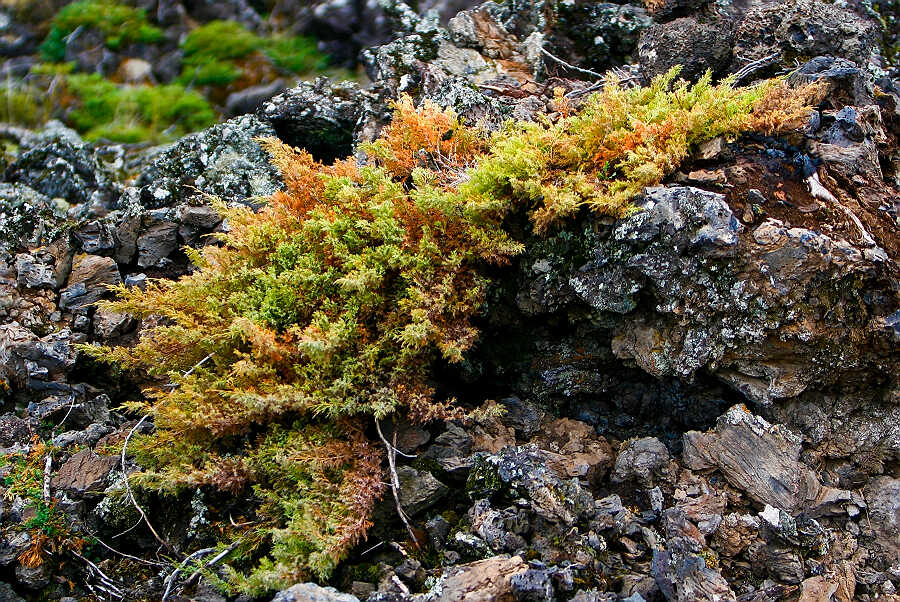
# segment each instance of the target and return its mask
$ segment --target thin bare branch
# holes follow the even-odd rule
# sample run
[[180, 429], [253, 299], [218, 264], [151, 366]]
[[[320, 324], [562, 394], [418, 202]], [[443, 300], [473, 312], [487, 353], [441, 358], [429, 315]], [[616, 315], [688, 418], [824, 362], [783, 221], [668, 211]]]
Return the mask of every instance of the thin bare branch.
[[733, 74], [735, 83], [738, 83], [753, 73], [770, 65], [776, 61], [781, 54], [780, 52], [776, 52], [769, 55], [753, 61], [749, 63]]
[[[420, 545], [400, 501], [399, 492], [400, 487], [398, 474], [396, 468], [396, 446], [391, 444], [384, 435], [380, 426], [380, 422], [377, 418], [375, 421], [377, 432], [384, 445], [387, 452], [391, 482], [391, 487], [398, 515], [403, 523], [412, 540], [416, 546]], [[394, 444], [396, 444], [396, 428], [394, 431]]]
[[[97, 579], [98, 583], [93, 586], [108, 595], [121, 599], [126, 595], [119, 588], [117, 583], [108, 577], [97, 565], [74, 550], [69, 550], [72, 554], [87, 564], [89, 568], [89, 573]], [[88, 588], [94, 591], [90, 583], [87, 583]]]
[[574, 70], [593, 77], [597, 79], [603, 79], [604, 75], [591, 70], [582, 68], [571, 64], [557, 57], [542, 47], [541, 52], [554, 61], [571, 70]]
[[190, 584], [200, 575], [203, 570], [208, 570], [210, 569], [220, 562], [239, 546], [239, 542], [235, 542], [230, 546], [222, 551], [210, 560], [206, 562], [202, 568], [195, 571], [182, 583], [182, 588]]
[[166, 602], [172, 591], [176, 579], [178, 575], [186, 566], [190, 561], [197, 557], [214, 552], [216, 548], [203, 548], [205, 549], [198, 550], [191, 554], [181, 562], [179, 566], [174, 569], [167, 579], [167, 586], [163, 596], [160, 602]]
[[[145, 565], [161, 567], [169, 566], [168, 564], [155, 561], [151, 561], [127, 554], [113, 548], [100, 539], [97, 535], [89, 531], [88, 532], [94, 541], [111, 552], [124, 558], [126, 558]], [[141, 524], [139, 520], [137, 524]]]
[[129, 442], [134, 432], [148, 419], [149, 413], [141, 418], [129, 432], [123, 444], [120, 460], [122, 472], [127, 494], [132, 504], [136, 509], [151, 532], [158, 542], [164, 546], [169, 551], [177, 554], [177, 551], [164, 539], [159, 535], [150, 522], [146, 514], [140, 505], [136, 500], [131, 489], [127, 473], [126, 460], [126, 455]]
[[52, 457], [52, 454], [48, 454], [45, 459], [43, 475], [43, 482], [42, 499], [46, 502], [50, 501], [51, 491]]
[[858, 217], [845, 205], [838, 200], [822, 183], [817, 172], [813, 172], [805, 181], [813, 197], [831, 203], [844, 213], [847, 217], [858, 229], [863, 243], [870, 247], [876, 247], [877, 243]]

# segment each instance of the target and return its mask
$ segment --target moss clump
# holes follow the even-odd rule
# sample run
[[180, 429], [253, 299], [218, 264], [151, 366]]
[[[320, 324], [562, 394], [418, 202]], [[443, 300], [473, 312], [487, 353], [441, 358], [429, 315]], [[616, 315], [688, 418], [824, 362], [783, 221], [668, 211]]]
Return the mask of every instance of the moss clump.
[[0, 121], [8, 123], [14, 123], [23, 125], [27, 127], [36, 127], [48, 120], [52, 114], [53, 106], [52, 98], [47, 95], [45, 90], [41, 90], [23, 83], [11, 82], [0, 86]]
[[293, 73], [302, 74], [321, 71], [328, 67], [328, 58], [319, 52], [315, 40], [311, 38], [302, 36], [277, 36], [266, 40], [263, 51], [277, 67]]
[[215, 121], [216, 115], [206, 100], [196, 92], [186, 90], [178, 84], [158, 86], [127, 86], [115, 84], [96, 74], [76, 74], [68, 77], [66, 85], [76, 100], [75, 105], [68, 117], [70, 123], [90, 140], [104, 138], [121, 142], [156, 141], [175, 138], [186, 133], [207, 127]]
[[315, 42], [311, 38], [282, 36], [267, 39], [257, 36], [238, 23], [231, 21], [214, 21], [196, 28], [189, 33], [182, 44], [185, 67], [180, 79], [184, 83], [195, 83], [201, 85], [226, 86], [243, 76], [243, 70], [234, 62], [258, 52], [264, 54], [277, 66], [286, 71], [301, 74], [324, 69], [327, 65], [327, 58], [318, 52]]
[[45, 60], [56, 62], [63, 61], [65, 54], [65, 38], [80, 27], [96, 29], [103, 33], [108, 47], [115, 50], [126, 44], [133, 43], [157, 43], [163, 38], [163, 31], [149, 24], [144, 10], [131, 7], [113, 0], [78, 0], [63, 7], [55, 16], [49, 34], [41, 48]]
[[[251, 489], [259, 503], [252, 526], [229, 528], [223, 537], [236, 543], [230, 585], [256, 594], [313, 576], [325, 579], [367, 530], [374, 501], [383, 492], [382, 458], [371, 435], [385, 418], [403, 416], [415, 422], [464, 416], [451, 400], [437, 399], [429, 384], [434, 362], [460, 362], [479, 336], [471, 321], [484, 303], [490, 271], [524, 249], [504, 228], [507, 219], [528, 213], [541, 233], [582, 207], [617, 217], [629, 213], [631, 196], [669, 174], [696, 144], [719, 135], [733, 136], [753, 128], [776, 131], [802, 124], [811, 90], [790, 91], [779, 81], [736, 90], [729, 82], [713, 87], [707, 77], [693, 87], [674, 81], [674, 71], [646, 88], [629, 89], [612, 82], [577, 114], [563, 107], [560, 120], [510, 124], [496, 134], [464, 126], [454, 114], [427, 103], [417, 110], [408, 98], [397, 103], [394, 120], [368, 149], [371, 163], [360, 167], [354, 157], [323, 166], [306, 153], [271, 140], [266, 144], [286, 184], [261, 211], [217, 206], [230, 225], [219, 246], [187, 251], [198, 269], [178, 281], [155, 281], [144, 289], [118, 287], [119, 299], [104, 306], [140, 317], [160, 316], [133, 348], [86, 347], [93, 356], [145, 373], [164, 385], [148, 391], [149, 401], [131, 406], [154, 416], [155, 432], [135, 438], [133, 449], [143, 470], [134, 484], [171, 494], [201, 486], [234, 494]], [[494, 467], [475, 465], [472, 487], [489, 493], [502, 490]]]

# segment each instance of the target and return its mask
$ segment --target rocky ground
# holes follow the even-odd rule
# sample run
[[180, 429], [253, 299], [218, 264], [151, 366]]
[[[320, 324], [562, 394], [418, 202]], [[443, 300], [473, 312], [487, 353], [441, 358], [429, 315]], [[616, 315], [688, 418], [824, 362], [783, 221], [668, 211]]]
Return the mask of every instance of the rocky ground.
[[[413, 546], [386, 499], [370, 534], [328, 584], [299, 584], [277, 594], [275, 600], [393, 601], [508, 600], [711, 600], [833, 602], [900, 599], [900, 335], [898, 211], [900, 207], [900, 85], [896, 66], [897, 6], [864, 3], [655, 0], [648, 5], [510, 0], [469, 8], [448, 2], [438, 12], [333, 0], [320, 4], [276, 3], [267, 18], [319, 29], [334, 55], [359, 56], [372, 83], [305, 82], [261, 103], [259, 109], [159, 148], [88, 143], [58, 122], [36, 130], [3, 126], [9, 155], [0, 186], [0, 451], [6, 459], [0, 547], [0, 599], [225, 600], [207, 581], [175, 574], [122, 492], [123, 474], [136, 466], [113, 452], [137, 421], [120, 406], [139, 393], [134, 383], [83, 356], [78, 343], [128, 344], [141, 330], [130, 317], [94, 308], [112, 283], [143, 287], [148, 278], [175, 277], [190, 269], [183, 247], [211, 244], [208, 235], [224, 228], [207, 195], [253, 205], [282, 185], [256, 139], [274, 135], [325, 160], [349, 154], [387, 123], [390, 101], [402, 92], [453, 107], [469, 121], [498, 125], [506, 118], [529, 119], [555, 111], [554, 87], [578, 103], [607, 68], [638, 83], [679, 63], [684, 77], [736, 74], [744, 81], [785, 73], [795, 82], [823, 81], [829, 92], [802, 132], [781, 141], [761, 136], [706, 144], [664, 186], [646, 190], [634, 215], [618, 221], [587, 216], [535, 244], [499, 277], [481, 321], [482, 342], [462, 367], [440, 373], [436, 386], [470, 406], [497, 404], [506, 411], [473, 424], [397, 425], [401, 497], [421, 546]], [[157, 529], [185, 553], [204, 547], [207, 509], [221, 500], [200, 491], [174, 502], [141, 495]], [[219, 10], [256, 28], [262, 7], [244, 2], [143, 2], [161, 23]], [[54, 497], [80, 546], [32, 557], [39, 537], [60, 535], [44, 509]], [[10, 21], [4, 43], [25, 27]]]

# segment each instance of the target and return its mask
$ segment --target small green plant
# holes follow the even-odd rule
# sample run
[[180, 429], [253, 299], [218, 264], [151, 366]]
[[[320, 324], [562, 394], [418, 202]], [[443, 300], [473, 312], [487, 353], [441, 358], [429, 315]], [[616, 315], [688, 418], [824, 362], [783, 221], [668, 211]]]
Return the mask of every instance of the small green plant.
[[85, 541], [74, 532], [72, 525], [66, 514], [57, 507], [55, 500], [44, 498], [43, 484], [46, 460], [58, 451], [35, 436], [30, 452], [23, 454], [11, 454], [4, 457], [5, 462], [11, 465], [11, 469], [4, 479], [6, 500], [21, 498], [25, 500], [25, 511], [32, 514], [26, 521], [11, 528], [26, 531], [30, 534], [30, 544], [20, 555], [18, 560], [27, 567], [38, 567], [50, 556], [70, 550], [80, 551]]
[[582, 209], [618, 217], [634, 210], [630, 200], [645, 186], [657, 184], [685, 158], [693, 146], [718, 135], [733, 136], [755, 129], [773, 133], [801, 125], [815, 89], [790, 90], [778, 80], [739, 90], [729, 81], [714, 87], [706, 77], [694, 86], [675, 82], [676, 70], [642, 88], [626, 88], [613, 81], [575, 114], [559, 96], [560, 119], [510, 124], [495, 134], [465, 125], [452, 113], [428, 103], [417, 109], [407, 97], [396, 104], [394, 119], [377, 141], [364, 147], [371, 161], [362, 167], [354, 157], [323, 166], [306, 153], [270, 139], [266, 145], [286, 184], [261, 211], [215, 204], [230, 226], [220, 245], [186, 250], [198, 269], [177, 281], [155, 281], [144, 289], [117, 287], [118, 299], [104, 304], [109, 309], [155, 320], [132, 347], [84, 347], [91, 355], [149, 376], [148, 400], [130, 406], [154, 417], [155, 432], [134, 438], [133, 450], [142, 469], [134, 484], [168, 494], [204, 486], [234, 494], [251, 489], [259, 502], [250, 525], [227, 532], [235, 544], [230, 581], [232, 588], [258, 593], [311, 577], [326, 578], [368, 528], [371, 509], [385, 487], [377, 439], [371, 438], [383, 419], [401, 416], [416, 422], [464, 416], [451, 399], [437, 399], [429, 381], [436, 362], [460, 362], [479, 337], [473, 321], [485, 298], [490, 266], [504, 265], [524, 247], [503, 228], [511, 215], [529, 214], [539, 234]]
[[104, 34], [107, 46], [112, 49], [117, 49], [123, 45], [131, 43], [157, 43], [163, 38], [163, 31], [149, 24], [143, 10], [134, 8], [113, 0], [78, 0], [63, 7], [53, 19], [51, 29], [41, 49], [45, 60], [56, 62], [64, 60], [65, 52], [65, 40], [70, 34], [80, 27], [97, 29]]
[[277, 36], [264, 41], [263, 51], [273, 62], [277, 66], [283, 70], [298, 74], [323, 71], [328, 67], [328, 58], [318, 51], [316, 41], [312, 38], [301, 36]]
[[90, 140], [105, 138], [122, 142], [132, 142], [163, 139], [163, 131], [168, 130], [166, 137], [171, 138], [209, 126], [215, 121], [216, 116], [209, 104], [199, 93], [187, 90], [177, 84], [154, 86], [138, 85], [134, 86], [118, 85], [95, 74], [75, 74], [68, 77], [67, 84], [69, 90], [77, 100], [68, 117], [70, 123]]
[[188, 34], [182, 44], [185, 67], [179, 81], [202, 85], [225, 86], [240, 78], [243, 74], [241, 68], [234, 62], [258, 52], [264, 54], [277, 66], [286, 71], [299, 74], [322, 70], [327, 66], [327, 58], [317, 51], [315, 40], [304, 37], [279, 36], [272, 38], [262, 38], [249, 31], [240, 24], [232, 21], [213, 21], [196, 28]]
[[52, 99], [47, 95], [45, 90], [41, 90], [21, 82], [10, 82], [0, 86], [0, 122], [13, 123], [23, 125], [27, 127], [36, 127], [45, 122], [50, 118], [53, 108]]
[[213, 21], [197, 27], [188, 33], [181, 45], [186, 61], [198, 60], [205, 61], [209, 60], [226, 61], [241, 58], [254, 52], [258, 49], [260, 42], [259, 38], [239, 23], [232, 21]]

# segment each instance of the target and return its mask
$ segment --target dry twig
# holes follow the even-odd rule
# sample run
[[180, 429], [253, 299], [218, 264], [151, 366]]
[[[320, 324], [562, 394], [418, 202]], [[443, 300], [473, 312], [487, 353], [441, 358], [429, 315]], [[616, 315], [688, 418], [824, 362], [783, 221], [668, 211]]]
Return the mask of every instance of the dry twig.
[[[169, 565], [165, 563], [143, 559], [129, 554], [127, 554], [113, 548], [100, 539], [97, 535], [88, 530], [88, 532], [94, 540], [103, 547], [115, 554], [142, 564], [150, 566], [164, 567]], [[141, 520], [137, 522], [140, 524]]]
[[554, 61], [571, 70], [580, 72], [598, 79], [603, 79], [604, 75], [591, 70], [582, 68], [571, 64], [557, 57], [545, 49], [541, 48], [542, 53]]
[[126, 460], [127, 449], [130, 439], [136, 430], [145, 422], [149, 415], [149, 413], [141, 418], [129, 432], [125, 439], [120, 458], [121, 468], [126, 489], [126, 493], [132, 503], [151, 532], [158, 542], [171, 552], [177, 553], [171, 545], [159, 535], [150, 522], [145, 512], [135, 498], [130, 485], [127, 473]]
[[96, 594], [95, 588], [105, 594], [119, 599], [123, 599], [125, 595], [115, 582], [106, 575], [103, 572], [97, 565], [74, 550], [70, 550], [72, 554], [87, 564], [89, 568], [89, 573], [97, 579], [98, 583], [92, 586], [90, 583], [86, 581], [87, 588]]
[[48, 454], [45, 459], [43, 477], [43, 483], [42, 498], [45, 502], [49, 502], [51, 492], [50, 488], [52, 467], [52, 454]]
[[183, 560], [183, 562], [171, 573], [167, 579], [167, 587], [160, 602], [166, 602], [172, 591], [176, 579], [178, 575], [185, 567], [189, 562], [195, 558], [215, 551], [215, 548], [206, 548], [196, 551]]
[[759, 59], [752, 61], [733, 74], [734, 82], [737, 83], [741, 81], [753, 73], [775, 62], [780, 55], [780, 52], [776, 52]]
[[397, 512], [407, 531], [415, 545], [419, 547], [419, 543], [400, 501], [399, 494], [400, 485], [396, 467], [396, 428], [394, 431], [394, 444], [389, 443], [382, 431], [380, 426], [380, 422], [377, 418], [375, 421], [377, 432], [384, 445], [387, 452], [391, 482], [391, 487], [396, 507]]
[[222, 551], [206, 563], [204, 565], [202, 569], [198, 569], [187, 578], [182, 585], [183, 588], [191, 583], [201, 574], [202, 570], [208, 570], [220, 562], [229, 554], [236, 549], [240, 542], [236, 542]]

